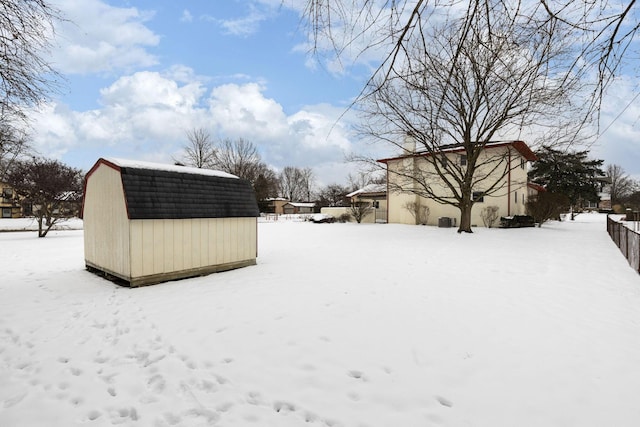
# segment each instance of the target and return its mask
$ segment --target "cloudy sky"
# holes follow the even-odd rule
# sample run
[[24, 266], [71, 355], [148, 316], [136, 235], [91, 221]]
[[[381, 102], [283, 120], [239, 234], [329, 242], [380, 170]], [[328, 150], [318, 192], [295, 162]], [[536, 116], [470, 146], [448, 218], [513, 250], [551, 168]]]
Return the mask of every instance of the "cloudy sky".
[[[257, 145], [264, 161], [276, 169], [293, 166], [313, 168], [318, 185], [344, 183], [347, 174], [357, 167], [344, 161], [346, 155], [372, 149], [352, 135], [351, 126], [357, 119], [351, 112], [344, 114], [350, 102], [361, 89], [376, 58], [363, 58], [341, 64], [320, 64], [310, 55], [301, 13], [304, 0], [227, 0], [223, 1], [121, 0], [52, 0], [70, 21], [57, 27], [57, 48], [52, 52], [54, 65], [66, 78], [64, 90], [34, 116], [34, 138], [36, 147], [42, 155], [58, 158], [73, 166], [88, 170], [98, 158], [108, 156], [168, 163], [179, 156], [187, 141], [186, 132], [195, 128], [207, 128], [214, 138], [245, 138]], [[603, 108], [601, 128], [605, 131], [592, 148], [592, 153], [606, 162], [619, 164], [628, 172], [640, 178], [640, 150], [636, 149], [640, 136], [640, 101], [634, 98], [638, 88], [635, 79], [624, 79], [613, 89]]]

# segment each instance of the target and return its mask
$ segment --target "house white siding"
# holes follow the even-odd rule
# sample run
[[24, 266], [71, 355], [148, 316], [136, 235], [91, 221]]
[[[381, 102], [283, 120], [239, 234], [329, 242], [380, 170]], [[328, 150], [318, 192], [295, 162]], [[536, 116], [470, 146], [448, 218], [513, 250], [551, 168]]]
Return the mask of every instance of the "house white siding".
[[[481, 214], [484, 207], [497, 206], [499, 210], [498, 216], [521, 215], [526, 214], [526, 203], [528, 199], [527, 182], [527, 159], [513, 146], [507, 144], [486, 148], [480, 155], [477, 164], [481, 165], [475, 172], [476, 177], [488, 176], [486, 180], [477, 184], [473, 191], [481, 193], [499, 179], [499, 183], [491, 195], [484, 195], [482, 202], [475, 202], [472, 209], [471, 226], [484, 226]], [[413, 180], [401, 177], [395, 172], [411, 168], [426, 176], [431, 175], [432, 188], [443, 197], [452, 193], [435, 174], [433, 165], [422, 156], [414, 157], [402, 157], [385, 160], [388, 170], [387, 180], [390, 184], [388, 194], [388, 222], [393, 223], [415, 224], [415, 218], [406, 206], [411, 203], [418, 203], [429, 208], [428, 225], [437, 225], [441, 217], [453, 218], [456, 224], [460, 223], [460, 210], [452, 205], [440, 203], [433, 199], [419, 196], [410, 192], [420, 188]], [[460, 152], [450, 152], [441, 155], [448, 162], [460, 162]], [[399, 186], [405, 191], [394, 191]]]

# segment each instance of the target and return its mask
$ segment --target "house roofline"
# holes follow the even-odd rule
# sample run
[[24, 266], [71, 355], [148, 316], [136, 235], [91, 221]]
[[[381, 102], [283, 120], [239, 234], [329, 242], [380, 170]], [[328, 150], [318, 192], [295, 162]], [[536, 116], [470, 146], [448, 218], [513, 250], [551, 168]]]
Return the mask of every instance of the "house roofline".
[[[534, 152], [532, 151], [524, 141], [515, 140], [513, 141], [503, 141], [489, 142], [484, 145], [484, 149], [500, 147], [513, 146], [527, 161], [534, 161], [538, 159]], [[464, 152], [464, 149], [461, 144], [452, 144], [441, 147], [441, 150], [436, 153], [424, 151], [393, 157], [378, 159], [377, 162], [386, 164], [390, 161], [416, 157], [428, 157], [434, 154]]]
[[528, 187], [533, 189], [539, 192], [545, 192], [547, 191], [545, 187], [539, 184], [532, 182], [528, 182], [527, 185]]

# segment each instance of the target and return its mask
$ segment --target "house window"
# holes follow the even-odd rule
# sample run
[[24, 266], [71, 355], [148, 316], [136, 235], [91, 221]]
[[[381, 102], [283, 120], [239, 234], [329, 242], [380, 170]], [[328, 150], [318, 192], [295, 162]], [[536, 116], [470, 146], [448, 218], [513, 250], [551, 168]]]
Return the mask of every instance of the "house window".
[[526, 160], [523, 158], [521, 158], [521, 165], [520, 165], [522, 169], [525, 169], [526, 167]]
[[11, 208], [2, 208], [2, 218], [12, 218], [12, 212]]
[[479, 191], [474, 191], [472, 195], [472, 200], [477, 203], [480, 203], [484, 202], [484, 193]]
[[514, 194], [514, 201], [517, 205], [518, 201], [518, 197], [517, 197], [518, 195], [517, 190]]
[[373, 201], [372, 203], [372, 207], [378, 209], [379, 207], [379, 201]]
[[448, 161], [446, 155], [443, 155], [441, 158], [441, 163], [442, 167], [446, 168], [447, 166]]
[[522, 195], [522, 203], [524, 206], [525, 202], [525, 197], [523, 193]]
[[13, 189], [11, 188], [3, 188], [2, 192], [2, 196], [5, 198], [12, 198], [13, 194]]
[[459, 160], [460, 158], [460, 166], [466, 166], [467, 164], [467, 155], [460, 155]]

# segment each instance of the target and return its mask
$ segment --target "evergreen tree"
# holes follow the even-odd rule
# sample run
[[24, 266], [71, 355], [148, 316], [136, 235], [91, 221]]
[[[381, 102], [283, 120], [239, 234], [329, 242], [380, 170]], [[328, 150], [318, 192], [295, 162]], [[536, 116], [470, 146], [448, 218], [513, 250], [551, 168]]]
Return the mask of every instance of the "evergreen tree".
[[601, 178], [606, 175], [602, 169], [603, 160], [593, 160], [588, 158], [588, 150], [582, 151], [561, 151], [544, 145], [536, 154], [538, 159], [533, 165], [529, 173], [530, 180], [545, 187], [549, 192], [566, 196], [571, 207], [573, 220], [573, 213], [581, 210], [585, 202], [598, 202], [599, 198], [598, 194]]

